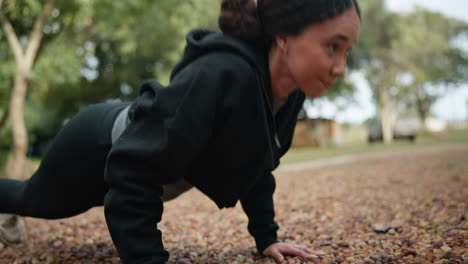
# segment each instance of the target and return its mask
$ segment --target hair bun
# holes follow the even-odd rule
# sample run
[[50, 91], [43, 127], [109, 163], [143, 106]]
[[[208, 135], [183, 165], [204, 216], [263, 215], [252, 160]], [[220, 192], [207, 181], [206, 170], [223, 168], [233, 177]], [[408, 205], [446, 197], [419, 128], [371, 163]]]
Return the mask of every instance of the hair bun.
[[255, 0], [222, 0], [221, 6], [221, 10], [218, 22], [220, 29], [224, 33], [237, 38], [248, 41], [255, 41], [261, 39], [261, 25], [257, 15], [257, 6]]

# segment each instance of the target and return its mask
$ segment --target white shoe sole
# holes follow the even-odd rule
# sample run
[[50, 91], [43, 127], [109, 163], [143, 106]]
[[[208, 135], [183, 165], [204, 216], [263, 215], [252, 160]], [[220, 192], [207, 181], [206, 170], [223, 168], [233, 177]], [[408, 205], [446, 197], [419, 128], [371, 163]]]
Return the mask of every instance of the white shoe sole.
[[0, 242], [3, 242], [5, 244], [19, 243], [22, 239], [22, 235], [24, 227], [24, 223], [23, 221], [19, 216], [10, 214], [0, 214]]

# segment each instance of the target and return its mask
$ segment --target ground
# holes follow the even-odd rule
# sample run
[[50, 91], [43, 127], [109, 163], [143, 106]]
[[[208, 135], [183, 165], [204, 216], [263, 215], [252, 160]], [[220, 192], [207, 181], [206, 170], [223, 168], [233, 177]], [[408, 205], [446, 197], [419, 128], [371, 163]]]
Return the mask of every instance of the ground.
[[[456, 144], [365, 156], [329, 163], [325, 162], [309, 166], [285, 166], [276, 171], [277, 189], [275, 196], [277, 219], [280, 226], [279, 239], [288, 242], [295, 242], [328, 252], [320, 263], [463, 263], [468, 264], [468, 211], [468, 144]], [[163, 233], [165, 246], [171, 255], [169, 263], [276, 263], [271, 259], [257, 256], [253, 240], [246, 231], [247, 220], [239, 205], [235, 209], [218, 210], [214, 204], [195, 189], [166, 204], [163, 219], [159, 226]], [[95, 208], [82, 215], [67, 219], [50, 221], [27, 218], [27, 232], [24, 244], [5, 246], [0, 245], [0, 263], [120, 263], [106, 227], [102, 208]], [[302, 259], [288, 257], [284, 263], [313, 263]]]

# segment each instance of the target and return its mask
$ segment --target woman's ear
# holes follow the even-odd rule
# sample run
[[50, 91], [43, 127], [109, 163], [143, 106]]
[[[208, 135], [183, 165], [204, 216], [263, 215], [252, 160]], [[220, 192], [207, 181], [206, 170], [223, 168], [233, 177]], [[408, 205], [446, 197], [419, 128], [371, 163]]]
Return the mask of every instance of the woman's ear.
[[276, 46], [284, 53], [286, 53], [287, 49], [287, 46], [286, 37], [282, 35], [276, 35], [275, 37], [275, 41], [274, 41]]

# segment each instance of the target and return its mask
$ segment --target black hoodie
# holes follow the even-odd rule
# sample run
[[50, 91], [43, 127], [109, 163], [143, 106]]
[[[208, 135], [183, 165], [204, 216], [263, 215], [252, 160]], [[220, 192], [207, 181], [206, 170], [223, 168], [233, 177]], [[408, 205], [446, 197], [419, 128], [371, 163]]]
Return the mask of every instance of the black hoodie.
[[276, 241], [277, 225], [274, 220], [273, 194], [275, 187], [275, 181], [271, 171], [278, 166], [280, 157], [289, 149], [298, 112], [302, 106], [304, 94], [298, 90], [290, 95], [285, 106], [274, 117], [272, 111], [272, 99], [267, 54], [254, 46], [222, 34], [209, 31], [199, 30], [188, 33], [187, 44], [182, 60], [173, 68], [170, 83], [166, 88], [152, 80], [142, 85], [139, 96], [132, 105], [129, 112], [131, 122], [112, 148], [107, 160], [105, 177], [109, 190], [105, 198], [105, 213], [111, 236], [124, 263], [164, 263], [168, 258], [168, 253], [164, 250], [160, 232], [154, 225], [161, 220], [163, 205], [161, 198], [163, 184], [175, 183], [179, 178], [184, 178], [214, 201], [219, 208], [233, 207], [239, 199], [249, 219], [248, 231], [254, 236], [260, 253], [268, 246]]

